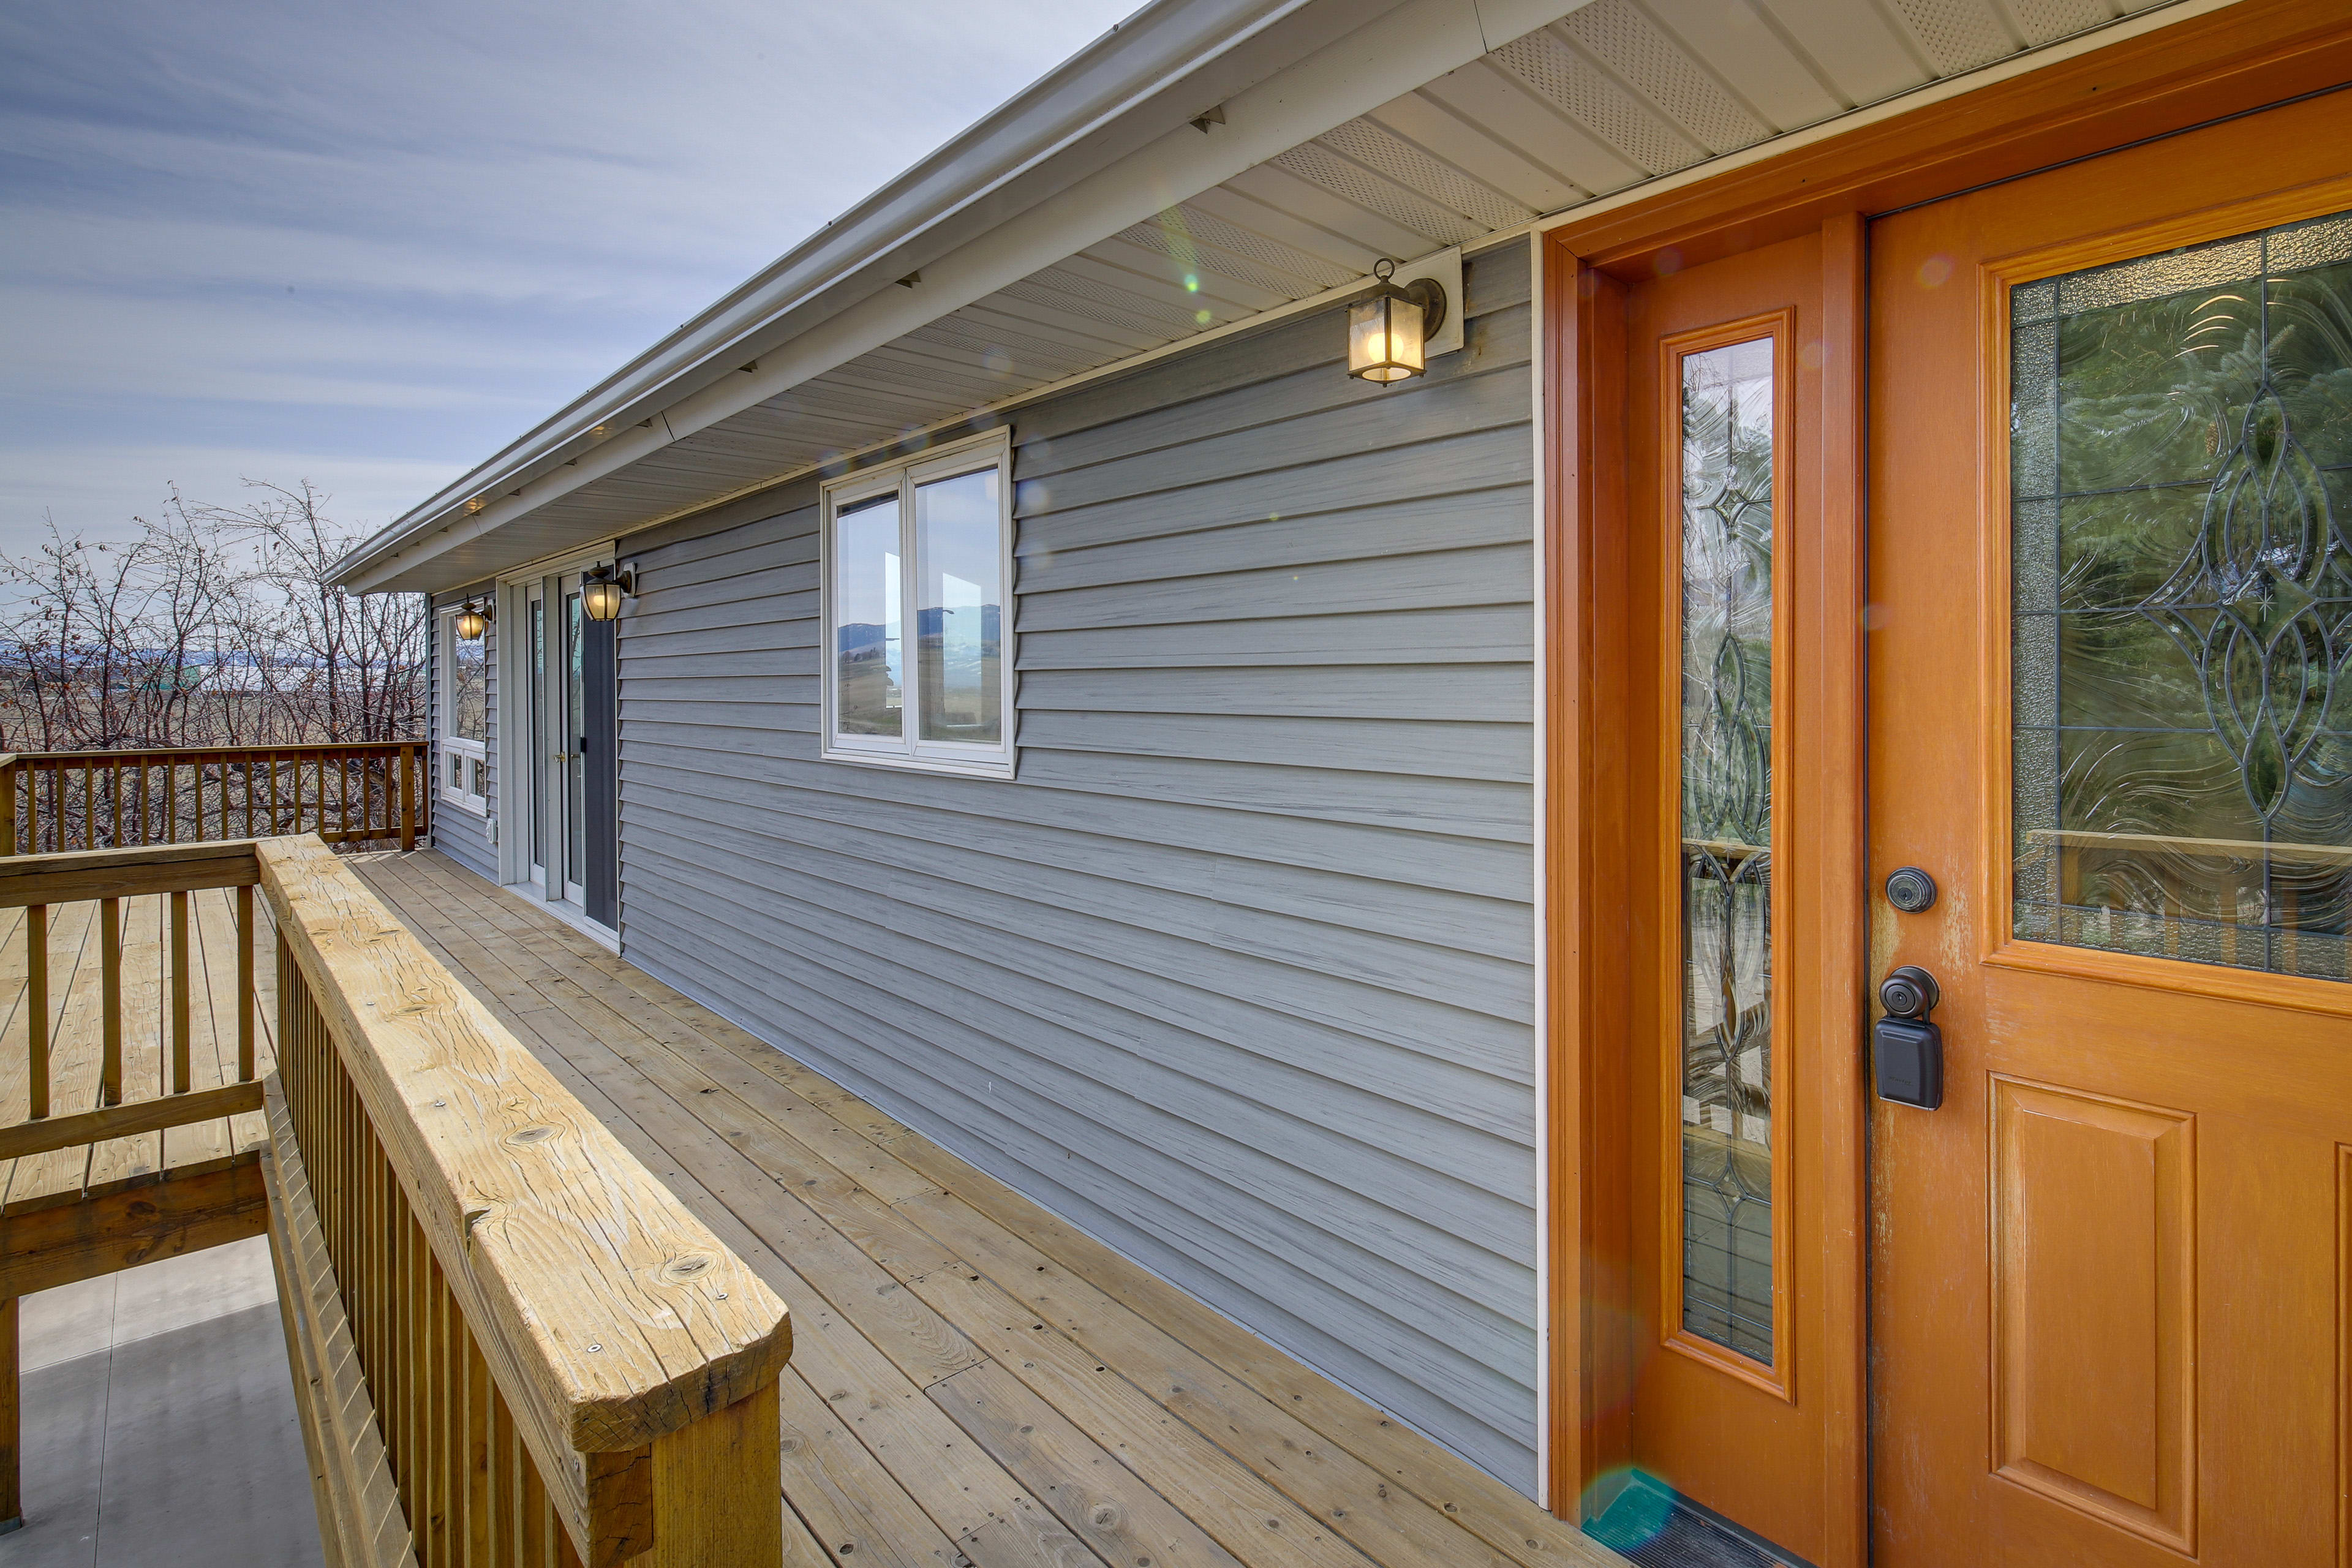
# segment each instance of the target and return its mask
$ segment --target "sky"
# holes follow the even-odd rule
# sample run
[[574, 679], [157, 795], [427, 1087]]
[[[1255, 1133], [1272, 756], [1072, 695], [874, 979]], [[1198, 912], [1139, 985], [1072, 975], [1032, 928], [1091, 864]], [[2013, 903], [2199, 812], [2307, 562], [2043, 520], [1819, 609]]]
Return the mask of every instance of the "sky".
[[327, 0], [12, 0], [0, 15], [0, 553], [21, 554], [58, 528], [92, 539], [126, 536], [177, 487], [192, 500], [238, 505], [244, 480], [313, 481], [331, 494], [331, 517], [372, 531], [468, 468], [1125, 16], [1140, 0], [709, 0], [336, 4]]

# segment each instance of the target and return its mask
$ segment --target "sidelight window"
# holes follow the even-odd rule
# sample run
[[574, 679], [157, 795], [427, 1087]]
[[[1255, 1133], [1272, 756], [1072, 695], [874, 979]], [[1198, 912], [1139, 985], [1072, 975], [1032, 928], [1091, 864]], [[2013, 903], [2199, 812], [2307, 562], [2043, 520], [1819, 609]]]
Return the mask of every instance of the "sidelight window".
[[1009, 625], [1012, 531], [1008, 445], [1001, 435], [919, 462], [867, 471], [828, 487], [824, 508], [825, 757], [831, 759], [1005, 777], [1013, 768], [1012, 628]]
[[1776, 339], [1764, 337], [1688, 351], [1680, 354], [1680, 487], [1682, 1027], [1680, 1044], [1681, 1327], [1686, 1332], [1769, 1365], [1774, 1363], [1773, 950], [1773, 760]]

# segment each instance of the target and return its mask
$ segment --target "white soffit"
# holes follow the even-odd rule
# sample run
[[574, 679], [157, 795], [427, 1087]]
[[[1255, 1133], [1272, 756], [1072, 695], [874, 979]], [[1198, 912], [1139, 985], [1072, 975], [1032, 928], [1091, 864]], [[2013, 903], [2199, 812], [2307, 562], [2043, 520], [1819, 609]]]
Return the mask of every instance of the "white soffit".
[[[1482, 239], [2065, 39], [2171, 0], [1591, 0], [1435, 78], [983, 293], [865, 347], [831, 321], [611, 440], [415, 542], [389, 541], [349, 563], [352, 580], [369, 589], [428, 587], [464, 581], [593, 536], [610, 536], [659, 521], [1319, 295], [1360, 284], [1381, 256], [1411, 258]], [[916, 296], [986, 273], [986, 237], [924, 272], [904, 300], [896, 287], [846, 313], [921, 315]], [[1410, 5], [1338, 45], [1391, 50], [1410, 43]], [[1078, 187], [1079, 215], [1037, 210], [1006, 226], [1081, 225], [1117, 204]], [[1223, 137], [1248, 130], [1247, 93], [1232, 100], [1233, 124], [1177, 132], [1160, 161], [1170, 167], [1190, 136]], [[1336, 68], [1375, 82], [1383, 72], [1349, 60]], [[1511, 7], [1486, 0], [1481, 26]]]

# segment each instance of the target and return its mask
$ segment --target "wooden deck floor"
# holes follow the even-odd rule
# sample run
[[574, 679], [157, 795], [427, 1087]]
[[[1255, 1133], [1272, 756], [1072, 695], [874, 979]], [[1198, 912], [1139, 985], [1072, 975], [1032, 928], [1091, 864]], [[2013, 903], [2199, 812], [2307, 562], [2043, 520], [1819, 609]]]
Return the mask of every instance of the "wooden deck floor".
[[429, 852], [356, 858], [356, 868], [394, 910], [715, 1231], [764, 1275], [793, 1308], [795, 1350], [782, 1392], [787, 1563], [927, 1568], [1534, 1568], [1622, 1563], [1515, 1493], [873, 1108], [541, 911]]
[[[256, 1159], [268, 1136], [262, 1111], [252, 1112], [0, 1162], [0, 1218], [121, 1193], [167, 1176], [194, 1176]], [[100, 905], [82, 901], [52, 908], [48, 938], [52, 1115], [98, 1110], [102, 1024]], [[167, 897], [152, 895], [121, 900], [123, 1090], [125, 1103], [156, 1098], [168, 1089]], [[233, 1083], [237, 1076], [235, 893], [213, 888], [190, 894], [191, 1009], [191, 1089], [202, 1090]], [[0, 1126], [17, 1122], [29, 1113], [26, 911], [14, 908], [0, 916]], [[256, 1071], [265, 1075], [274, 1068], [275, 971], [266, 929], [257, 963]]]

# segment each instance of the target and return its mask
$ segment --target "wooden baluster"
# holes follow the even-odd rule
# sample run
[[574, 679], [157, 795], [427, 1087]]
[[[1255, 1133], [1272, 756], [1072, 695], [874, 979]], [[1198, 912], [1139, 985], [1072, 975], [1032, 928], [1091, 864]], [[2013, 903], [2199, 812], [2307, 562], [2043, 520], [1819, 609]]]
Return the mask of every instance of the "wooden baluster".
[[485, 1564], [498, 1561], [495, 1530], [499, 1491], [492, 1448], [494, 1425], [492, 1410], [497, 1398], [486, 1362], [474, 1336], [468, 1331], [464, 1334], [465, 1531], [464, 1562]]
[[19, 1317], [17, 1297], [0, 1299], [0, 1535], [21, 1528], [23, 1521], [20, 1455]]
[[248, 883], [236, 888], [237, 994], [238, 1082], [252, 1082], [256, 1072], [255, 909], [254, 888]]
[[112, 842], [120, 847], [122, 844], [122, 824], [121, 794], [122, 773], [121, 764], [118, 762], [110, 767], [110, 804]]
[[454, 1420], [458, 1414], [455, 1372], [458, 1361], [453, 1331], [457, 1313], [443, 1272], [427, 1247], [428, 1297], [427, 1325], [429, 1391], [427, 1511], [433, 1541], [432, 1557], [437, 1562], [448, 1563], [462, 1542], [460, 1473], [457, 1466], [461, 1447]]
[[163, 762], [165, 784], [164, 799], [165, 843], [177, 843], [177, 794], [178, 763], [168, 759]]
[[121, 1104], [122, 1097], [122, 1059], [121, 963], [121, 901], [117, 897], [100, 900], [102, 1058], [101, 1063], [101, 1103], [108, 1106]]
[[521, 1510], [518, 1450], [520, 1444], [509, 1408], [493, 1386], [491, 1393], [490, 1464], [492, 1470], [491, 1500], [493, 1515], [490, 1551], [485, 1561], [501, 1565], [520, 1562]]
[[0, 766], [0, 856], [14, 857], [17, 852], [17, 779], [21, 769], [14, 761]]
[[191, 1011], [190, 1001], [188, 891], [177, 890], [170, 893], [170, 940], [172, 1027], [172, 1091], [174, 1095], [191, 1090]]
[[26, 907], [27, 976], [26, 1000], [29, 1057], [28, 1081], [30, 1118], [44, 1119], [49, 1114], [49, 1062], [50, 1049], [48, 1004], [48, 907], [36, 904]]
[[273, 752], [268, 758], [268, 832], [275, 837], [279, 831], [278, 756]]
[[252, 757], [248, 754], [241, 763], [241, 778], [243, 785], [245, 830], [244, 837], [250, 838], [256, 837], [255, 826], [256, 823]]
[[404, 852], [412, 851], [415, 848], [416, 832], [413, 768], [416, 753], [414, 748], [404, 746], [399, 750], [399, 829], [401, 848]]

